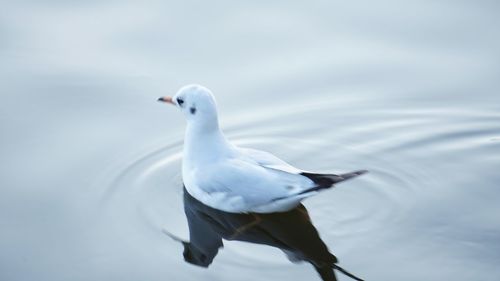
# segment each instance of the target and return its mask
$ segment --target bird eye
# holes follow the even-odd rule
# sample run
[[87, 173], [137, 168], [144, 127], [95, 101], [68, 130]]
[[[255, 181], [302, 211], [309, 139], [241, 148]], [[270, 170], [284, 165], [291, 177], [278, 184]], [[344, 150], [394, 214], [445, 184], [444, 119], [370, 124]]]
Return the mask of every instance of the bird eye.
[[177, 101], [178, 105], [182, 105], [184, 102], [184, 100], [180, 98], [177, 98]]

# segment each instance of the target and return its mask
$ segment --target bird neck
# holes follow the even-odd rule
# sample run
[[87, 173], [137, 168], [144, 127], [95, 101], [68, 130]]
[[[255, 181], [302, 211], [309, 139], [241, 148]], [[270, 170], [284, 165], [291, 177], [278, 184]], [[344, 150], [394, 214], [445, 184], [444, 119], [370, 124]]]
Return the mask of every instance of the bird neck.
[[208, 127], [204, 126], [201, 128], [193, 124], [188, 124], [185, 135], [184, 144], [184, 161], [187, 163], [196, 164], [195, 163], [211, 161], [219, 157], [226, 155], [231, 152], [232, 145], [228, 142], [216, 122], [216, 126]]

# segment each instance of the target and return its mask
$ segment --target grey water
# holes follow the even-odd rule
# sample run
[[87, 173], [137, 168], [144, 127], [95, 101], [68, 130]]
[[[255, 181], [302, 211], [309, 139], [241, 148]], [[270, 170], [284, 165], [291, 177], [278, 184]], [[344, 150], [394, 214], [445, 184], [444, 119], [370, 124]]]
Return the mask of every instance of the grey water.
[[303, 202], [323, 241], [346, 268], [367, 280], [500, 280], [500, 67], [499, 4], [494, 1], [324, 1], [184, 2], [156, 1], [3, 1], [0, 16], [0, 280], [320, 280], [308, 264], [291, 264], [279, 249], [228, 240], [208, 270], [184, 263], [181, 245], [164, 235], [164, 230], [184, 239], [188, 238], [188, 226], [183, 210], [181, 168], [184, 119], [175, 109], [156, 102], [157, 97], [172, 94], [183, 85], [197, 82], [211, 89], [217, 98], [222, 128], [230, 140], [239, 145], [267, 150], [301, 169], [333, 173], [364, 169], [371, 172]]

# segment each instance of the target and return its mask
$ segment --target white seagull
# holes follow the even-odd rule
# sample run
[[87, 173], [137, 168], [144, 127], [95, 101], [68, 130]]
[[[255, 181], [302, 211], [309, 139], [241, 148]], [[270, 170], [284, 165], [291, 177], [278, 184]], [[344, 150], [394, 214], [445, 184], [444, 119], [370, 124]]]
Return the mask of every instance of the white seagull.
[[187, 121], [183, 151], [182, 176], [185, 188], [196, 199], [213, 208], [232, 213], [247, 213], [251, 212], [260, 213], [285, 212], [299, 205], [302, 200], [330, 187], [337, 183], [362, 174], [367, 171], [362, 170], [344, 174], [323, 174], [307, 172], [296, 168], [268, 152], [247, 148], [238, 147], [230, 143], [223, 134], [219, 126], [216, 102], [212, 92], [208, 89], [199, 85], [189, 85], [182, 87], [173, 97], [165, 96], [157, 100], [175, 105], [182, 111]]

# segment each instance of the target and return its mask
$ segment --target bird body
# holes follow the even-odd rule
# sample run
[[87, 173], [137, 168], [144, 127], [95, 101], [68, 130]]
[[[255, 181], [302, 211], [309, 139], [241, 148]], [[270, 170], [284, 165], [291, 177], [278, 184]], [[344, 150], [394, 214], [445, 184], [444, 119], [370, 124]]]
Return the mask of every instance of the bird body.
[[232, 213], [261, 213], [282, 212], [290, 210], [298, 206], [302, 200], [330, 187], [339, 182], [364, 173], [366, 171], [359, 171], [342, 175], [310, 173], [296, 168], [268, 152], [247, 148], [240, 148], [230, 143], [223, 134], [219, 126], [216, 103], [212, 93], [206, 88], [196, 85], [189, 85], [180, 89], [174, 97], [165, 97], [158, 100], [171, 103], [181, 108], [188, 122], [185, 134], [183, 154], [182, 175], [186, 190], [196, 199], [213, 208]]

